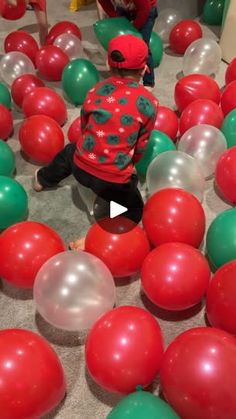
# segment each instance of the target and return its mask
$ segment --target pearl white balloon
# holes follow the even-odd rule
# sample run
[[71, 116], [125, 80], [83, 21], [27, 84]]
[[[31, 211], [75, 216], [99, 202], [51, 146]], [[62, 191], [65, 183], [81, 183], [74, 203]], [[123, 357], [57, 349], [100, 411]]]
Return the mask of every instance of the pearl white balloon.
[[204, 174], [205, 178], [210, 177], [215, 171], [216, 165], [218, 160], [221, 155], [227, 148], [227, 143], [225, 137], [221, 131], [215, 127], [210, 125], [202, 124], [193, 127], [186, 131], [181, 138], [178, 144], [178, 150], [184, 152], [193, 157], [197, 160]]
[[177, 10], [168, 8], [161, 11], [158, 16], [157, 23], [157, 31], [158, 35], [162, 38], [163, 43], [169, 43], [169, 36], [172, 29], [177, 23], [183, 19], [183, 17], [179, 11]]
[[54, 45], [58, 47], [64, 52], [66, 53], [70, 60], [78, 58], [83, 56], [83, 48], [81, 42], [79, 38], [73, 34], [65, 33], [64, 33], [60, 35], [54, 40]]
[[208, 38], [201, 38], [191, 43], [185, 52], [183, 62], [183, 71], [184, 75], [195, 73], [210, 75], [217, 74], [219, 67], [222, 57], [222, 52], [220, 47], [215, 40]]
[[183, 189], [193, 194], [200, 202], [202, 201], [205, 184], [204, 176], [200, 167], [195, 159], [187, 154], [180, 151], [169, 151], [162, 153], [153, 160], [149, 166], [147, 172], [147, 183], [148, 189], [151, 195], [160, 190], [171, 187]]
[[24, 74], [35, 74], [35, 69], [34, 65], [28, 56], [27, 56], [21, 52], [15, 51], [6, 54], [1, 58], [0, 63], [0, 77], [6, 84], [11, 85], [16, 78]]
[[38, 311], [46, 321], [58, 328], [71, 331], [77, 331], [90, 328], [98, 318], [107, 311], [113, 308], [115, 301], [115, 284], [111, 273], [104, 263], [99, 259], [93, 255], [82, 251], [67, 251], [58, 254], [49, 259], [41, 268], [37, 274], [34, 286], [34, 300]]

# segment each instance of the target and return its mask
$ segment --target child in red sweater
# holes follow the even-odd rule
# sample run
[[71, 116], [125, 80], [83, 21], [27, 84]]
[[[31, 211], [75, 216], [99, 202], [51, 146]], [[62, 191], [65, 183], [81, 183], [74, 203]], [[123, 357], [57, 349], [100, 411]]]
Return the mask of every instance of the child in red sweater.
[[[146, 69], [146, 63], [148, 52], [148, 48], [143, 40], [132, 35], [122, 35], [112, 40], [109, 45], [108, 54], [108, 61], [111, 71], [111, 77], [98, 83], [88, 93], [81, 110], [81, 128], [82, 134], [78, 140], [76, 145], [71, 143], [65, 146], [64, 150], [60, 151], [49, 165], [36, 171], [33, 182], [33, 187], [38, 192], [45, 188], [54, 186], [69, 175], [73, 174], [80, 184], [91, 189], [95, 194], [107, 202], [114, 201], [128, 208], [126, 217], [136, 222], [140, 221], [142, 214], [143, 203], [141, 195], [137, 187], [138, 180], [134, 170], [134, 165], [142, 157], [151, 132], [154, 128], [158, 103], [154, 96], [138, 83]], [[81, 246], [75, 242], [72, 248]]]
[[151, 72], [145, 72], [143, 79], [143, 83], [146, 88], [151, 91], [155, 87], [154, 66], [152, 56], [149, 46], [150, 39], [155, 21], [158, 15], [157, 10], [157, 0], [97, 0], [106, 14], [110, 17], [124, 16], [128, 18], [133, 24], [135, 28], [139, 30], [141, 34], [149, 49], [147, 64]]

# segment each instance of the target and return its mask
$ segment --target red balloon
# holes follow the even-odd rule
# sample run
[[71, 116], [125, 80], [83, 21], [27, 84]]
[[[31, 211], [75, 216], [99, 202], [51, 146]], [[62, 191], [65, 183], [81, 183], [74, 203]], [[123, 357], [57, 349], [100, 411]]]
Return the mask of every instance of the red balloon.
[[225, 116], [231, 111], [236, 108], [236, 81], [232, 81], [232, 82], [228, 84], [224, 90], [222, 95], [221, 98], [221, 107], [223, 112]]
[[148, 312], [141, 308], [133, 306], [123, 306], [114, 309], [108, 312], [99, 319], [94, 325], [88, 336], [86, 344], [85, 353], [87, 367], [93, 379], [102, 387], [109, 391], [126, 394], [134, 391], [137, 385], [147, 386], [152, 382], [159, 371], [163, 355], [163, 341], [161, 331], [157, 320]]
[[69, 141], [72, 142], [77, 142], [81, 135], [81, 120], [80, 116], [73, 121], [68, 130], [68, 133], [67, 133]]
[[37, 334], [28, 330], [20, 329], [6, 329], [0, 331], [0, 367], [1, 389], [0, 405], [1, 417], [5, 419], [9, 418], [20, 419], [31, 419], [41, 417], [48, 413], [58, 405], [65, 396], [66, 386], [63, 368], [57, 355], [47, 341]]
[[196, 40], [202, 38], [202, 30], [200, 25], [196, 21], [188, 19], [189, 20], [183, 20], [176, 24], [171, 30], [169, 39], [170, 41], [170, 46], [173, 51], [178, 54], [184, 54], [189, 45]]
[[234, 58], [230, 63], [227, 68], [225, 75], [225, 80], [226, 84], [232, 83], [231, 82], [236, 80], [236, 58]]
[[21, 108], [23, 103], [23, 100], [26, 94], [31, 92], [37, 87], [43, 87], [45, 86], [43, 82], [39, 78], [32, 74], [25, 74], [21, 76], [20, 76], [14, 80], [14, 81], [11, 88], [11, 94], [15, 104]]
[[210, 100], [204, 99], [198, 99], [189, 104], [184, 110], [180, 118], [180, 134], [181, 136], [190, 128], [196, 125], [205, 124], [211, 125], [217, 127], [215, 128], [220, 128], [223, 122], [224, 116], [220, 107], [214, 102]]
[[4, 48], [6, 53], [13, 51], [18, 51], [23, 53], [29, 57], [34, 64], [35, 64], [35, 58], [37, 53], [39, 49], [38, 45], [36, 41], [31, 35], [26, 32], [22, 31], [18, 30], [20, 31], [15, 31], [10, 33], [6, 38], [4, 42]]
[[220, 101], [221, 95], [220, 89], [218, 85], [215, 80], [210, 77], [206, 75], [200, 74], [191, 74], [182, 78], [176, 83], [175, 90], [175, 102], [177, 106], [179, 111], [181, 112], [192, 102], [198, 99], [206, 99], [211, 100], [218, 105]]
[[216, 183], [220, 191], [224, 198], [234, 204], [236, 203], [236, 145], [224, 152], [218, 161], [215, 174]]
[[206, 292], [210, 278], [211, 272], [207, 261], [200, 251], [188, 245], [181, 243], [166, 243], [153, 250], [145, 259], [142, 268], [141, 275], [142, 285], [145, 293], [152, 302], [162, 308], [169, 310], [185, 310], [199, 303], [202, 299]]
[[11, 112], [7, 109], [4, 105], [0, 104], [0, 139], [5, 140], [10, 136], [13, 131], [13, 120]]
[[55, 91], [50, 88], [46, 87], [37, 87], [32, 91], [25, 96], [23, 102], [23, 111], [26, 117], [29, 117], [35, 115], [45, 115], [52, 118], [60, 125], [64, 125], [67, 119], [67, 111], [66, 106], [64, 101]]
[[6, 280], [16, 287], [28, 288], [32, 288], [37, 274], [42, 265], [50, 258], [55, 255], [66, 250], [65, 245], [58, 233], [48, 226], [41, 223], [30, 221], [25, 221], [11, 226], [4, 231], [0, 236], [0, 246], [1, 250], [0, 257], [0, 277]]
[[26, 10], [26, 4], [25, 0], [16, 0], [16, 5], [9, 4], [7, 0], [0, 0], [0, 16], [8, 20], [17, 20], [21, 18], [25, 14]]
[[33, 161], [39, 164], [46, 164], [50, 163], [57, 153], [63, 149], [64, 145], [64, 135], [62, 130], [58, 124], [51, 118], [43, 115], [36, 115], [31, 117], [24, 121], [20, 127], [19, 134], [19, 139], [22, 149], [26, 155]]
[[174, 141], [176, 140], [176, 135], [177, 137], [179, 123], [178, 118], [175, 112], [171, 109], [167, 107], [163, 106], [159, 106], [158, 109], [155, 125], [155, 129], [160, 131], [166, 134]]
[[236, 400], [235, 396], [236, 376], [236, 339], [228, 333], [217, 329], [207, 328], [195, 328], [187, 331], [178, 336], [170, 345], [165, 353], [160, 374], [161, 374], [161, 384], [164, 395], [177, 414], [183, 419], [198, 419], [202, 418], [217, 419], [234, 419], [236, 412]]
[[75, 23], [68, 21], [63, 21], [59, 22], [52, 27], [49, 32], [46, 41], [46, 45], [53, 44], [55, 39], [60, 35], [64, 33], [73, 34], [79, 38], [80, 40], [81, 38], [81, 32], [79, 28]]
[[65, 66], [69, 63], [69, 59], [67, 55], [63, 52], [61, 48], [53, 45], [46, 45], [37, 52], [36, 59], [36, 66], [42, 76], [51, 81], [61, 81], [63, 71]]
[[206, 306], [206, 310], [208, 319], [212, 326], [222, 329], [232, 334], [236, 335], [236, 306], [235, 302], [236, 288], [236, 261], [234, 260], [228, 263], [227, 263], [217, 270], [211, 281], [207, 294]]
[[172, 242], [179, 242], [188, 244], [195, 247], [199, 247], [203, 239], [205, 230], [205, 216], [203, 208], [197, 199], [191, 194], [181, 189], [172, 188], [168, 188], [157, 192], [148, 200], [144, 207], [143, 218], [143, 224], [149, 239], [153, 245], [158, 246], [165, 243]]
[[104, 229], [98, 224], [94, 224], [90, 229], [87, 234], [85, 242], [85, 250], [90, 253], [96, 256], [104, 262], [114, 276], [118, 278], [123, 277], [130, 276], [138, 272], [141, 268], [143, 261], [151, 249], [145, 233], [141, 227], [137, 225], [131, 230], [125, 233], [119, 234], [112, 233]]

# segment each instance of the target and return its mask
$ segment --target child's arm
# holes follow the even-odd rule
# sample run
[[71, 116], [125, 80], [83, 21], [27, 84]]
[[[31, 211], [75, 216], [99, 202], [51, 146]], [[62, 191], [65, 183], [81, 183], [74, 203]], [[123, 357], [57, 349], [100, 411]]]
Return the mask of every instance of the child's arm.
[[146, 149], [147, 143], [151, 134], [151, 133], [155, 126], [155, 119], [149, 118], [146, 123], [146, 124], [142, 126], [141, 131], [142, 132], [143, 132], [139, 137], [136, 144], [135, 151], [133, 158], [133, 163], [136, 164], [142, 158], [144, 154]]
[[134, 20], [132, 22], [136, 29], [141, 29], [144, 24], [145, 24], [147, 20], [152, 7], [151, 4], [150, 0], [144, 0], [146, 1], [140, 0], [134, 0], [135, 5], [136, 9], [136, 16]]
[[47, 35], [48, 35], [48, 23], [47, 16], [46, 12], [35, 8], [34, 10], [36, 17], [38, 25], [39, 35], [40, 43], [42, 47], [45, 44]]

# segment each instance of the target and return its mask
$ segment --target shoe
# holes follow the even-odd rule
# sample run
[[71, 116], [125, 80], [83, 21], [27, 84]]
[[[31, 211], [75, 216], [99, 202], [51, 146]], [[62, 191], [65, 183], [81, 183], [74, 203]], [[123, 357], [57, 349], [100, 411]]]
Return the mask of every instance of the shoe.
[[150, 86], [144, 85], [145, 89], [152, 93], [154, 89], [154, 86]]
[[37, 169], [34, 174], [34, 176], [32, 180], [32, 185], [33, 189], [37, 192], [40, 192], [45, 188], [39, 183], [37, 175], [39, 170], [41, 169]]

